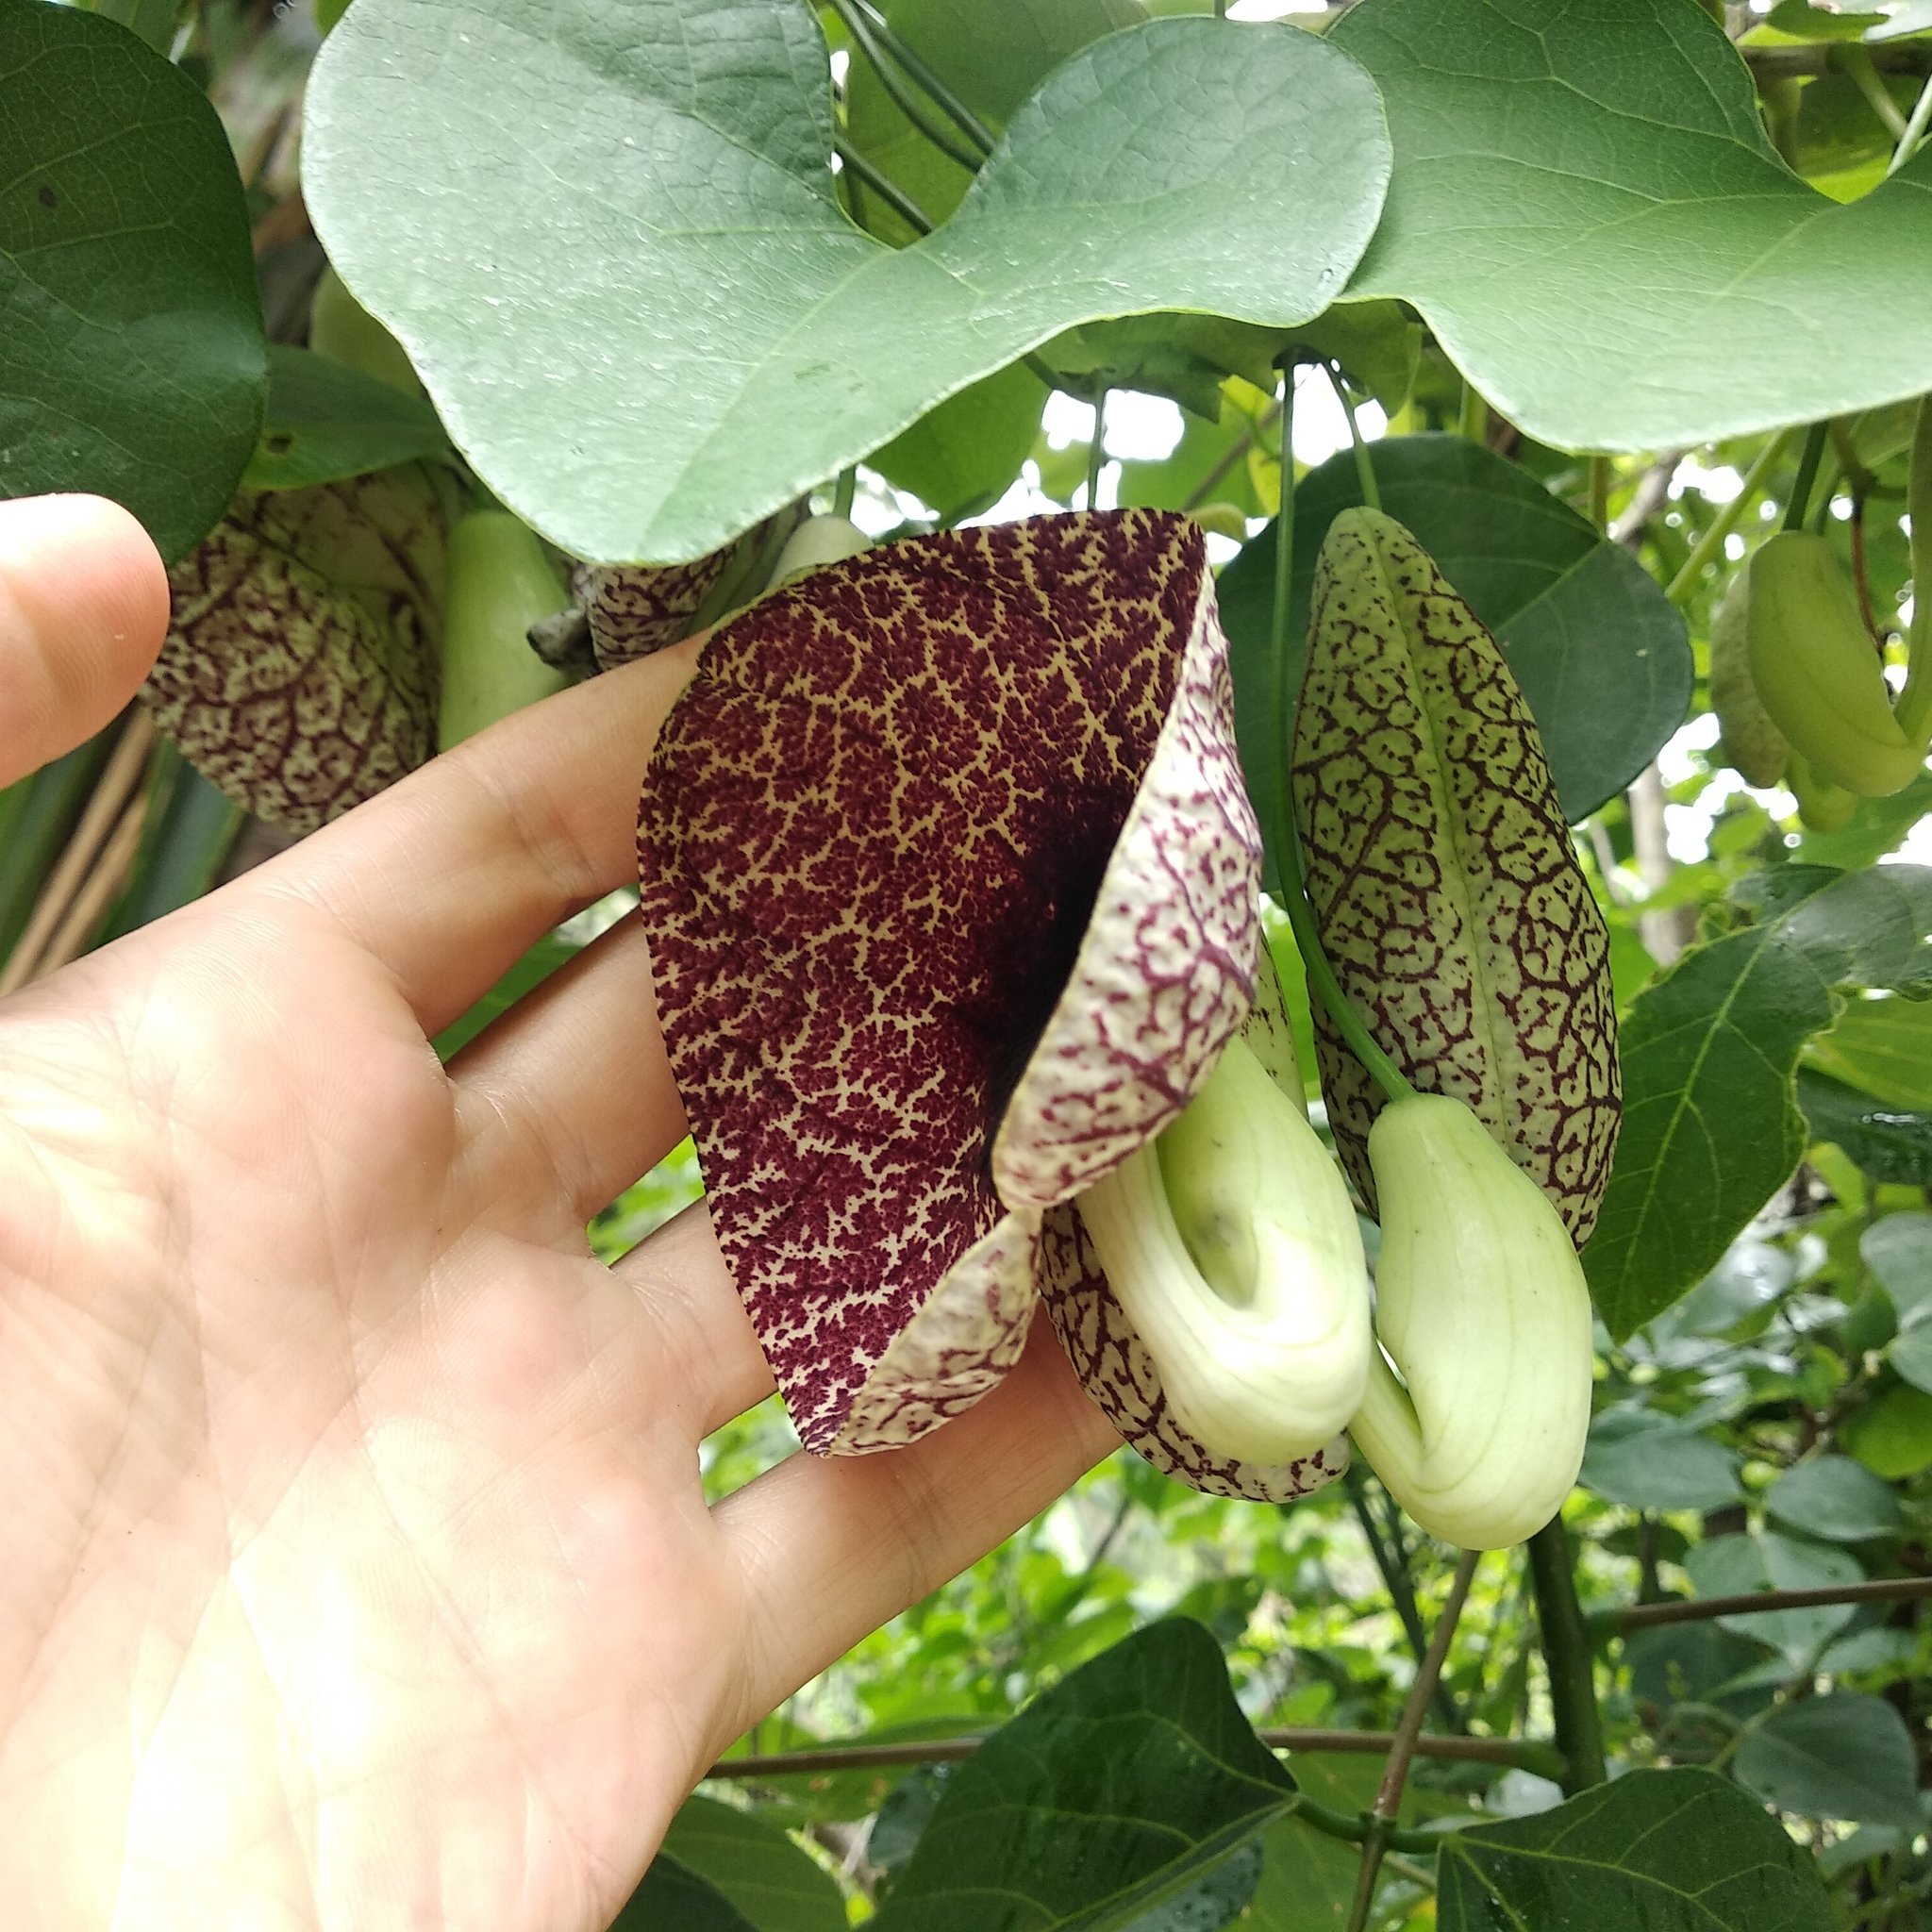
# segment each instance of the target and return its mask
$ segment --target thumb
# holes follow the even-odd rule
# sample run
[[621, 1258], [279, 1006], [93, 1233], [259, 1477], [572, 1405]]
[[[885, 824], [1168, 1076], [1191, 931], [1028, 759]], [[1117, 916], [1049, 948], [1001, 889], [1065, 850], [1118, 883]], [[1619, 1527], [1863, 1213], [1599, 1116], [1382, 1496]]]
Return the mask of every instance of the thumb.
[[107, 724], [131, 699], [160, 650], [168, 626], [169, 591], [162, 560], [142, 525], [118, 504], [96, 496], [63, 493], [0, 502], [0, 785], [8, 784], [73, 748]]

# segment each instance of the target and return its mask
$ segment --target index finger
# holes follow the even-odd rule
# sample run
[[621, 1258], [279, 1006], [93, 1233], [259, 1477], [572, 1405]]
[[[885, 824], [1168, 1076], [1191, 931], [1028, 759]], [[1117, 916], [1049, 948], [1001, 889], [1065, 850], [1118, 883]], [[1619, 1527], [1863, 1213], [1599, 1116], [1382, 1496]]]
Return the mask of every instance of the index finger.
[[443, 1028], [490, 989], [527, 948], [560, 921], [634, 876], [637, 800], [645, 765], [662, 722], [691, 674], [701, 640], [693, 639], [523, 709], [431, 762], [243, 879], [243, 889], [318, 908], [391, 974], [427, 1036]]

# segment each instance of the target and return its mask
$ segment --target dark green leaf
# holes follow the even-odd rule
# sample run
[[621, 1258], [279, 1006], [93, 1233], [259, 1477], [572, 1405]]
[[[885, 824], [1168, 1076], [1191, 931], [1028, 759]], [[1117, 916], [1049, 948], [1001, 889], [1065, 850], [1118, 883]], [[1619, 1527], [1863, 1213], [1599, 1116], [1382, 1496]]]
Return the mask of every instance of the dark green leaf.
[[265, 344], [242, 191], [220, 120], [192, 80], [121, 25], [39, 0], [0, 0], [0, 310], [6, 314], [5, 394], [0, 396], [0, 496], [73, 490], [108, 494], [136, 511], [169, 561], [187, 552], [222, 516], [258, 439], [266, 391]]
[[1711, 1772], [1638, 1770], [1537, 1816], [1453, 1834], [1439, 1856], [1439, 1932], [1553, 1932], [1572, 1926], [1597, 1932], [1826, 1932], [1836, 1923], [1814, 1862], [1754, 1801]]
[[[1692, 1546], [1683, 1563], [1701, 1597], [1726, 1596], [1758, 1591], [1828, 1588], [1857, 1581], [1865, 1573], [1856, 1557], [1844, 1550], [1766, 1531], [1757, 1535], [1728, 1535]], [[1822, 1606], [1768, 1611], [1735, 1613], [1719, 1620], [1723, 1628], [1779, 1648], [1794, 1667], [1808, 1666], [1831, 1637], [1845, 1626], [1857, 1613], [1852, 1606]]]
[[879, 1932], [1067, 1932], [1112, 1925], [1176, 1895], [1288, 1807], [1293, 1781], [1256, 1738], [1233, 1699], [1219, 1649], [1200, 1625], [1173, 1619], [1148, 1627], [1073, 1674], [997, 1732], [955, 1774], [875, 1924]]
[[[1828, 1024], [1834, 1011], [1830, 988], [1806, 958], [1776, 941], [1774, 928], [1753, 927], [1687, 952], [1673, 970], [1639, 994], [1620, 1030], [1625, 1113], [1599, 1224], [1584, 1251], [1585, 1267], [1600, 1313], [1618, 1341], [1671, 1305], [1720, 1260], [1732, 1240], [1794, 1168], [1807, 1138], [1791, 1091], [1792, 1069], [1805, 1040]], [[1742, 1119], [1753, 1123], [1748, 1135], [1734, 1131]]]
[[709, 1883], [760, 1932], [845, 1932], [847, 1922], [842, 1897], [835, 1882], [782, 1833], [749, 1813], [713, 1800], [695, 1796], [687, 1799], [672, 1821], [663, 1842], [663, 1852]]
[[1257, 1839], [1244, 1844], [1175, 1898], [1130, 1920], [1121, 1932], [1220, 1932], [1238, 1922], [1248, 1923], [1247, 1909], [1256, 1893], [1262, 1868], [1262, 1845]]
[[1745, 1714], [1770, 1701], [1771, 1691], [1727, 1692], [1724, 1687], [1762, 1660], [1762, 1651], [1755, 1644], [1707, 1621], [1639, 1629], [1624, 1640], [1624, 1653], [1635, 1696], [1666, 1713], [1675, 1704], [1710, 1703], [1736, 1715]]
[[1607, 1410], [1593, 1419], [1579, 1481], [1598, 1495], [1642, 1510], [1709, 1510], [1740, 1499], [1743, 1493], [1738, 1482], [1739, 1457], [1685, 1424], [1651, 1411], [1625, 1408]]
[[612, 1923], [608, 1932], [765, 1932], [744, 1915], [716, 1887], [673, 1857], [660, 1853], [648, 1870], [641, 1885]]
[[1896, 1108], [1807, 1067], [1798, 1074], [1797, 1095], [1813, 1139], [1834, 1142], [1869, 1176], [1882, 1182], [1921, 1187], [1932, 1185], [1932, 1112]]
[[1856, 1541], [1896, 1533], [1904, 1526], [1897, 1497], [1889, 1486], [1850, 1457], [1821, 1454], [1784, 1471], [1765, 1494], [1765, 1507], [1772, 1517], [1805, 1533], [1832, 1541]]
[[1780, 1808], [1808, 1818], [1854, 1821], [1916, 1831], [1923, 1824], [1916, 1794], [1916, 1754], [1903, 1720], [1886, 1700], [1858, 1692], [1840, 1691], [1792, 1700], [1771, 1714], [1740, 1745], [1733, 1761], [1740, 1781]]
[[357, 295], [400, 336], [458, 445], [512, 508], [568, 549], [608, 561], [698, 558], [904, 429], [936, 404], [1061, 330], [1096, 318], [1179, 308], [1286, 326], [1324, 310], [1361, 251], [1378, 212], [1388, 153], [1378, 101], [1362, 71], [1319, 38], [1284, 29], [1236, 34], [1209, 19], [1158, 20], [1098, 41], [1058, 68], [1020, 110], [954, 216], [927, 241], [895, 252], [852, 227], [837, 205], [829, 165], [831, 94], [824, 41], [805, 0], [641, 0], [615, 15], [596, 0], [358, 0], [323, 46], [308, 92], [304, 187], [329, 254]]
[[[1635, 999], [1621, 1030], [1625, 1117], [1602, 1216], [1583, 1257], [1597, 1306], [1619, 1340], [1669, 1306], [1717, 1264], [1730, 1243], [1795, 1166], [1808, 1139], [1834, 1138], [1862, 1165], [1886, 1127], [1856, 1106], [1821, 1125], [1815, 1073], [1803, 1074], [1804, 1111], [1793, 1078], [1801, 1047], [1835, 1019], [1837, 986], [1912, 982], [1924, 970], [1925, 931], [1932, 926], [1932, 870], [1900, 865], [1845, 874], [1796, 866], [1773, 874], [1753, 889], [1763, 922], [1690, 950]], [[1909, 1126], [1884, 1142], [1885, 1157], [1895, 1164], [1911, 1152]], [[1754, 1131], [1740, 1135], [1733, 1124], [1749, 1120]]]
[[[1374, 445], [1375, 474], [1385, 510], [1408, 527], [1500, 643], [1535, 718], [1567, 816], [1579, 820], [1624, 787], [1681, 723], [1690, 698], [1692, 669], [1682, 619], [1641, 566], [1521, 468], [1458, 436], [1426, 434], [1385, 440]], [[1217, 592], [1233, 658], [1238, 732], [1249, 785], [1266, 837], [1271, 837], [1280, 783], [1271, 768], [1268, 706], [1276, 534], [1272, 523], [1222, 574]], [[1291, 690], [1299, 687], [1315, 562], [1326, 527], [1340, 509], [1362, 501], [1353, 457], [1344, 451], [1308, 475], [1295, 493], [1294, 582], [1290, 601]]]
[[433, 408], [425, 401], [325, 357], [276, 344], [269, 350], [270, 384], [267, 425], [242, 481], [250, 489], [285, 490], [347, 477], [447, 453], [448, 444]]
[[[1932, 387], [1932, 148], [1855, 206], [1842, 209], [1792, 175], [1770, 147], [1748, 71], [1716, 21], [1677, 0], [1551, 10], [1535, 0], [1374, 0], [1341, 20], [1330, 38], [1363, 61], [1382, 88], [1398, 157], [1385, 217], [1350, 292], [1406, 297], [1418, 306], [1450, 357], [1515, 424], [1555, 447], [1637, 450], [1696, 443], [1877, 404]], [[1882, 358], [1844, 353], [1874, 331], [1887, 344]]]

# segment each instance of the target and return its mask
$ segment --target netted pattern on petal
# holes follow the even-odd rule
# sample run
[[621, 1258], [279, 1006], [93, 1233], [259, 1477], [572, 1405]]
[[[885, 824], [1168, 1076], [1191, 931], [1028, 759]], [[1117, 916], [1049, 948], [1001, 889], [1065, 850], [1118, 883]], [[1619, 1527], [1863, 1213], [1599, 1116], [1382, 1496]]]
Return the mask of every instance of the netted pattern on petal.
[[1037, 1303], [1040, 1227], [1037, 1214], [1005, 1214], [991, 1232], [965, 1253], [886, 1350], [849, 1409], [830, 1453], [861, 1453], [912, 1441], [978, 1402], [1018, 1363]]
[[297, 491], [246, 493], [211, 535], [173, 568], [171, 631], [142, 694], [158, 723], [202, 774], [258, 816], [291, 831], [307, 833], [377, 792], [433, 754], [435, 747], [439, 629], [448, 527], [431, 479], [414, 466]]
[[601, 672], [652, 654], [682, 641], [720, 614], [740, 607], [760, 591], [787, 536], [805, 513], [801, 504], [769, 518], [737, 541], [694, 560], [672, 565], [579, 565], [573, 575], [573, 594], [586, 617], [596, 669]]
[[1177, 1115], [1196, 1093], [1252, 1004], [1259, 935], [1260, 840], [1236, 756], [1228, 658], [1208, 582], [1203, 581], [1174, 701], [1143, 783], [1106, 870], [1086, 936], [1066, 986], [1013, 1094], [993, 1152], [994, 1183], [1008, 1204], [1050, 1208], [1103, 1178]]
[[[1318, 564], [1308, 660], [1295, 730], [1292, 785], [1312, 901], [1330, 959], [1374, 1037], [1420, 1090], [1460, 1097], [1552, 1197], [1579, 1245], [1593, 1226], [1614, 1150], [1622, 1100], [1605, 923], [1576, 860], [1532, 717], [1499, 647], [1406, 529], [1376, 512], [1351, 510], [1336, 520]], [[1373, 1210], [1376, 1199], [1365, 1144], [1382, 1096], [1315, 1000], [1317, 1058], [1331, 1128], [1349, 1173]]]
[[[665, 1036], [707, 1175], [719, 1238], [807, 1446], [829, 1449], [875, 1368], [959, 1260], [1001, 1218], [988, 1152], [1009, 1092], [1066, 981], [1107, 864], [1166, 720], [1202, 595], [1207, 562], [1199, 534], [1181, 519], [1138, 511], [1055, 517], [892, 544], [829, 567], [766, 598], [713, 635], [654, 753], [640, 813], [641, 879]], [[980, 1388], [980, 1365], [955, 1359], [945, 1380]], [[940, 1421], [953, 1398], [924, 1387], [916, 1406]], [[868, 1439], [902, 1435], [867, 1407]], [[988, 1336], [987, 1360], [1008, 1358], [1008, 1340]]]
[[1347, 1439], [1342, 1436], [1311, 1456], [1279, 1467], [1219, 1459], [1175, 1422], [1169, 1410], [1154, 1363], [1111, 1291], [1073, 1204], [1048, 1210], [1041, 1230], [1041, 1293], [1057, 1333], [1090, 1395], [1125, 1440], [1156, 1468], [1208, 1494], [1280, 1503], [1313, 1492], [1344, 1473], [1349, 1462]]

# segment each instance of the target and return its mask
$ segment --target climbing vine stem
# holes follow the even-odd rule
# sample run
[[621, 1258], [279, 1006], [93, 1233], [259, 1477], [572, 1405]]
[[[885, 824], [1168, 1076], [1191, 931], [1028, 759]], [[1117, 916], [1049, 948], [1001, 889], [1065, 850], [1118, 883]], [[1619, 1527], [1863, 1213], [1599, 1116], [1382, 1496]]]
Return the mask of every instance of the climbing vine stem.
[[1348, 1932], [1365, 1932], [1373, 1905], [1383, 1855], [1394, 1842], [1401, 1800], [1422, 1732], [1424, 1716], [1435, 1690], [1481, 1554], [1465, 1550], [1460, 1557], [1432, 1639], [1408, 1692], [1363, 1837], [1357, 1885], [1348, 1924]]
[[1562, 1788], [1569, 1796], [1604, 1781], [1607, 1777], [1601, 1716], [1596, 1697], [1592, 1648], [1574, 1583], [1574, 1551], [1559, 1516], [1530, 1538], [1525, 1549], [1547, 1672], [1556, 1740], [1566, 1763]]

